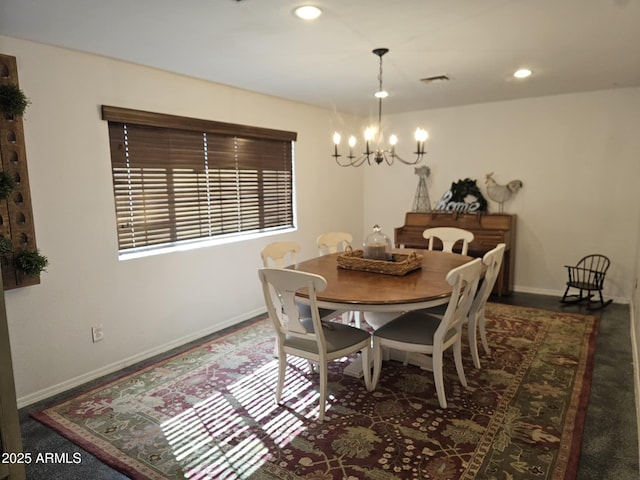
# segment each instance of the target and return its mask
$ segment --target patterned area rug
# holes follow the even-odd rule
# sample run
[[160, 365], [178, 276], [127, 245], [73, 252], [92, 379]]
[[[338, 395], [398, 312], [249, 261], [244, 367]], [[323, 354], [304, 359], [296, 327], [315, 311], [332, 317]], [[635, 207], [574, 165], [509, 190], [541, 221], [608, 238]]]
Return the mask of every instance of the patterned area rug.
[[368, 394], [362, 380], [342, 375], [346, 361], [333, 362], [330, 373], [330, 398], [325, 423], [316, 423], [318, 401], [316, 380], [302, 361], [288, 370], [282, 407], [274, 404], [277, 365], [272, 357], [273, 343], [269, 321], [262, 320], [40, 412], [33, 415], [132, 479], [311, 479], [315, 480], [478, 479], [575, 479], [591, 376], [598, 317], [494, 304], [488, 304], [487, 327], [492, 354], [481, 358], [483, 369], [474, 369], [467, 347], [463, 350], [468, 387], [460, 387], [451, 356], [445, 357], [445, 385], [449, 408], [439, 408], [431, 372], [389, 361], [385, 363], [377, 390]]

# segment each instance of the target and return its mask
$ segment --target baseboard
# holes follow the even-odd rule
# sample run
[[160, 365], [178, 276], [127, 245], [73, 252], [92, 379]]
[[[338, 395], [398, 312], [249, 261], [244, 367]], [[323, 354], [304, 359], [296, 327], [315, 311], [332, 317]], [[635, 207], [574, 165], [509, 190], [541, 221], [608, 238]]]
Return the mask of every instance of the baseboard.
[[17, 399], [18, 409], [46, 399], [104, 376], [171, 350], [212, 334], [250, 319], [267, 312], [263, 307], [216, 324], [206, 329], [201, 330], [188, 335], [121, 360], [57, 384], [24, 396]]
[[[558, 299], [562, 298], [564, 291], [537, 288], [514, 286], [514, 292], [522, 293], [526, 293], [558, 297]], [[630, 304], [630, 298], [618, 297], [611, 297], [604, 294], [605, 300], [611, 298], [614, 303], [623, 304]]]

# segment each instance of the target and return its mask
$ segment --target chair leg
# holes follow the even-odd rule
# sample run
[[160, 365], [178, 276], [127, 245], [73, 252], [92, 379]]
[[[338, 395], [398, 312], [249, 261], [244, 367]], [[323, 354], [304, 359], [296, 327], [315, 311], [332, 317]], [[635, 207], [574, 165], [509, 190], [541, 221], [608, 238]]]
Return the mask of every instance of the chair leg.
[[275, 397], [276, 403], [280, 403], [283, 389], [284, 382], [287, 363], [286, 358], [286, 354], [282, 351], [278, 351], [278, 376], [276, 389], [276, 393]]
[[468, 332], [469, 346], [471, 353], [473, 361], [475, 367], [479, 369], [480, 367], [480, 363], [478, 349], [477, 331], [478, 327], [476, 318], [480, 316], [479, 312], [470, 316], [468, 323]]
[[366, 389], [370, 392], [372, 390], [371, 385], [371, 347], [370, 345], [367, 347], [362, 349], [361, 354], [361, 359], [363, 367], [364, 380]]
[[602, 291], [600, 290], [598, 290], [598, 292], [600, 300], [600, 304], [601, 308], [605, 306], [605, 303], [603, 298]]
[[346, 321], [342, 321], [350, 326], [353, 322], [354, 324], [354, 313], [353, 311], [349, 311], [345, 313], [342, 318], [344, 319], [346, 314]]
[[491, 352], [487, 338], [486, 331], [486, 319], [483, 311], [480, 316], [478, 323], [478, 326], [481, 337], [484, 350], [486, 355], [490, 355]]
[[460, 381], [463, 386], [467, 388], [467, 383], [464, 371], [461, 351], [462, 349], [462, 344], [460, 334], [457, 341], [454, 344], [453, 348], [455, 364], [457, 373]]
[[363, 312], [358, 311], [350, 312], [351, 316], [352, 315], [354, 326], [357, 328], [361, 328], [363, 315]]
[[319, 363], [320, 388], [319, 409], [318, 422], [324, 422], [326, 403], [327, 392], [328, 374], [328, 366], [326, 361]]
[[382, 362], [383, 351], [381, 344], [380, 339], [374, 336], [373, 339], [373, 375], [371, 380], [370, 391], [375, 390], [380, 377]]
[[[588, 307], [586, 307], [590, 310], [598, 310], [603, 308], [610, 304], [614, 300], [610, 299], [605, 301], [603, 297], [602, 292], [601, 290], [598, 290], [599, 297], [599, 301], [595, 301], [595, 302], [590, 301]], [[596, 306], [592, 306], [592, 304], [596, 304]]]
[[307, 365], [309, 369], [309, 373], [312, 374], [314, 374], [316, 371], [316, 366], [312, 361], [308, 360], [307, 361]]
[[404, 352], [404, 358], [402, 363], [405, 368], [408, 364], [411, 356], [411, 352]]
[[561, 300], [561, 303], [570, 304], [579, 303], [589, 298], [584, 296], [583, 290], [579, 290], [579, 294], [569, 294], [569, 292], [572, 287], [568, 286], [567, 287], [564, 294]]
[[447, 404], [445, 392], [444, 388], [443, 373], [443, 365], [442, 350], [434, 352], [432, 357], [433, 363], [433, 367], [434, 381], [436, 389], [438, 400], [441, 408], [447, 408]]

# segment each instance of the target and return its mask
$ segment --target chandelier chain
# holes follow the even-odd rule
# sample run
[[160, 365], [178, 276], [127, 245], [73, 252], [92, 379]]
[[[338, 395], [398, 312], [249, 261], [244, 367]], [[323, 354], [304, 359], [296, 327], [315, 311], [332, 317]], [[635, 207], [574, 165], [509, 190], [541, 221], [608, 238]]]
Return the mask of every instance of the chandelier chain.
[[378, 92], [381, 94], [378, 97], [378, 136], [382, 135], [381, 126], [382, 107], [383, 77], [383, 63], [382, 54], [380, 54], [379, 59], [379, 73], [378, 77], [379, 83], [379, 87]]

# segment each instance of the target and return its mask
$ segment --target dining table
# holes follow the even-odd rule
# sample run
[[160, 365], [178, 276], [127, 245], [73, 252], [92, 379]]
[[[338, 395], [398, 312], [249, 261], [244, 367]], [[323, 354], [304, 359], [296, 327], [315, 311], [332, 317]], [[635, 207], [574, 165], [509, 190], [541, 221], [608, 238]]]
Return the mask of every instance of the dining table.
[[[360, 317], [364, 311], [364, 320], [376, 329], [376, 323], [368, 320], [379, 314], [400, 314], [407, 311], [428, 308], [448, 303], [453, 288], [446, 282], [446, 276], [450, 270], [473, 260], [470, 256], [439, 251], [411, 249], [393, 249], [392, 254], [410, 254], [414, 252], [423, 258], [420, 267], [403, 275], [386, 274], [343, 268], [338, 265], [338, 257], [344, 253], [339, 252], [312, 258], [292, 265], [287, 268], [319, 275], [325, 278], [327, 285], [324, 290], [316, 292], [317, 303], [320, 308], [331, 309], [339, 312], [352, 311]], [[362, 376], [362, 366], [355, 362], [345, 369], [346, 374], [358, 377]], [[303, 289], [298, 292], [298, 299], [303, 302], [308, 302], [308, 292]], [[424, 368], [428, 368], [428, 364], [419, 363]]]

